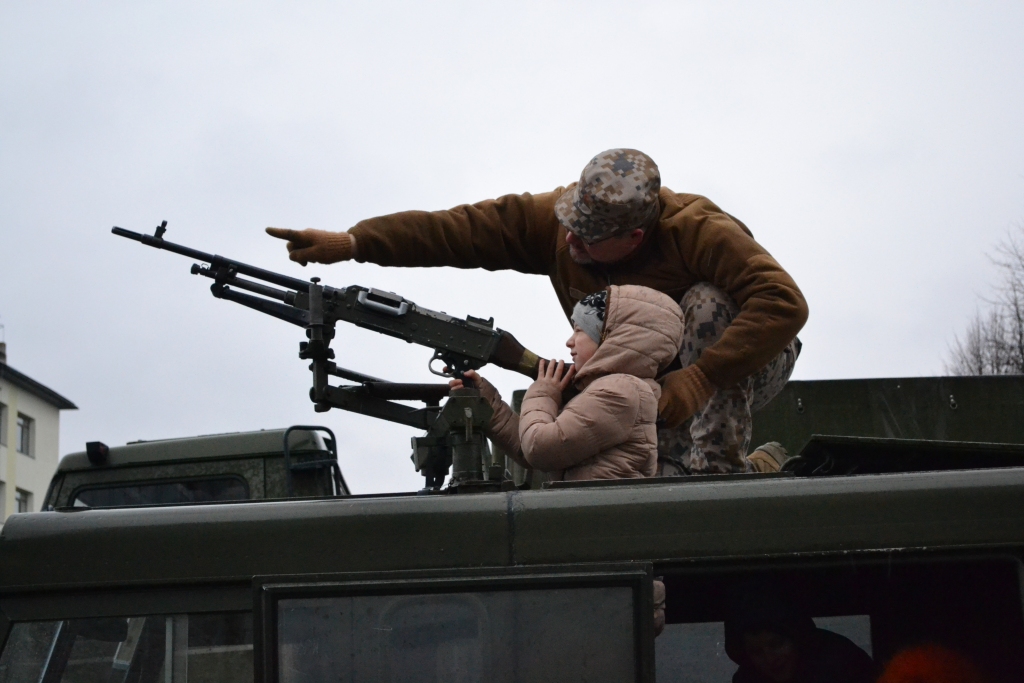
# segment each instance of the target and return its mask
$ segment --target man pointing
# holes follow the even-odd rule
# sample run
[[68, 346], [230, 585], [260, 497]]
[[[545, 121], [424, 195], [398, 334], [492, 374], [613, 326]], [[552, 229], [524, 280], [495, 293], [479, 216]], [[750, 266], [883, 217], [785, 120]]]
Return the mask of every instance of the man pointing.
[[754, 239], [747, 227], [704, 197], [662, 189], [658, 167], [648, 155], [633, 149], [613, 149], [600, 153], [586, 165], [579, 182], [541, 194], [508, 195], [443, 211], [409, 211], [363, 220], [346, 232], [268, 228], [269, 235], [287, 240], [292, 261], [330, 263], [352, 259], [384, 266], [507, 269], [548, 276], [567, 318], [580, 298], [611, 285], [637, 284], [662, 291], [681, 303], [687, 329], [680, 353], [680, 368], [663, 376], [659, 412], [665, 427], [659, 430], [659, 469], [662, 474], [776, 471], [784, 457], [771, 449], [756, 451], [748, 458], [752, 414], [780, 391], [792, 372], [800, 344], [795, 336], [807, 319], [807, 305], [796, 283]]

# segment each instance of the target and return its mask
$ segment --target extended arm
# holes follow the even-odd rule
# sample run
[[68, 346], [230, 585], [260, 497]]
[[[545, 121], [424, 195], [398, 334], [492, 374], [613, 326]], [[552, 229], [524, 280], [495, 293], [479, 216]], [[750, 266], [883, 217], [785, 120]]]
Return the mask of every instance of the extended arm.
[[495, 270], [511, 269], [526, 273], [548, 274], [554, 257], [559, 225], [553, 211], [554, 202], [561, 192], [561, 188], [551, 193], [511, 195], [442, 211], [408, 211], [363, 220], [347, 232], [339, 233], [315, 230], [298, 231], [270, 228], [268, 234], [287, 240], [291, 258], [301, 263], [310, 262], [331, 263], [352, 258], [385, 266], [446, 266]]
[[409, 211], [363, 220], [350, 230], [359, 243], [359, 260], [387, 266], [450, 266], [462, 268], [510, 269], [528, 273], [547, 274], [555, 251], [555, 243], [559, 231], [553, 208], [560, 191], [550, 193], [510, 195], [442, 211]]

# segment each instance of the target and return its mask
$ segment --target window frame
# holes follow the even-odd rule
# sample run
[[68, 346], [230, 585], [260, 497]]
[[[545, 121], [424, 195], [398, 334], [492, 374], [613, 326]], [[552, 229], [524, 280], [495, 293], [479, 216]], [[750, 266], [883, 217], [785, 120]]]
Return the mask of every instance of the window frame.
[[20, 488], [15, 488], [15, 501], [16, 513], [21, 514], [32, 512], [31, 505], [33, 494], [30, 492]]
[[0, 446], [8, 447], [8, 428], [7, 424], [8, 416], [8, 406], [0, 401]]
[[55, 476], [60, 478], [50, 500], [56, 510], [71, 509], [72, 495], [83, 487], [100, 487], [139, 483], [157, 483], [169, 480], [203, 479], [222, 476], [239, 476], [247, 483], [250, 500], [261, 500], [266, 498], [266, 478], [267, 472], [264, 456], [252, 457], [243, 455], [206, 460], [176, 460], [147, 463], [130, 463], [118, 466], [58, 471]]
[[30, 458], [34, 458], [35, 426], [35, 420], [29, 416], [19, 412], [16, 421], [16, 441], [15, 448], [16, 452]]
[[[83, 484], [72, 490], [67, 499], [70, 504], [60, 509], [118, 509], [153, 507], [167, 507], [179, 505], [197, 505], [227, 503], [237, 503], [254, 500], [248, 479], [241, 475], [233, 473], [224, 473], [207, 476], [191, 476], [160, 479], [145, 479], [114, 482], [106, 482], [94, 484]], [[87, 506], [79, 508], [75, 508], [73, 503], [81, 493], [91, 491], [122, 488], [184, 483], [199, 481], [223, 480], [228, 479], [240, 481], [245, 489], [246, 497], [242, 499], [235, 499], [211, 501], [171, 503], [142, 503], [135, 505], [109, 506]]]
[[[231, 581], [183, 585], [179, 582], [164, 581], [148, 586], [128, 586], [117, 588], [92, 587], [67, 590], [12, 592], [0, 596], [0, 654], [5, 649], [12, 628], [17, 623], [91, 618], [153, 616], [184, 613], [197, 614], [232, 612], [253, 612], [252, 591], [250, 582]], [[256, 624], [254, 620], [254, 639]]]
[[7, 641], [14, 623], [13, 621], [9, 619], [3, 609], [0, 609], [0, 653], [2, 653], [7, 644]]
[[[185, 611], [166, 611], [120, 614], [115, 616], [120, 619], [128, 618], [126, 638], [120, 642], [116, 651], [111, 649], [102, 655], [103, 663], [112, 664], [115, 673], [120, 669], [122, 677], [128, 671], [137, 669], [135, 654], [142, 628], [164, 629], [168, 637], [155, 641], [165, 646], [164, 671], [169, 660], [167, 656], [173, 654], [173, 679], [179, 681], [178, 670], [182, 659], [189, 660], [192, 656], [217, 655], [237, 651], [252, 651], [251, 636], [252, 609], [247, 602], [242, 609], [212, 610], [207, 606]], [[49, 648], [35, 654], [46, 656], [29, 661], [14, 659], [11, 663], [15, 666], [40, 666], [42, 670], [40, 680], [66, 680], [66, 668], [73, 663], [79, 665], [97, 664], [98, 659], [88, 657], [75, 659], [73, 655], [78, 635], [102, 643], [118, 642], [103, 635], [104, 625], [95, 623], [110, 618], [95, 614], [39, 619], [12, 619], [0, 609], [0, 655], [4, 655], [18, 626], [53, 626]], [[234, 625], [242, 627], [228, 631], [229, 636], [242, 636], [241, 641], [218, 643], [200, 643], [193, 648], [192, 639], [194, 618], [200, 617], [196, 635], [203, 635], [203, 620], [204, 616], [222, 616], [226, 625], [235, 618]], [[98, 635], [91, 635], [74, 628], [74, 622], [84, 620], [100, 627]], [[128, 664], [128, 668], [117, 666], [123, 646], [132, 642], [127, 659], [120, 662]], [[70, 628], [69, 638], [64, 638], [62, 630]], [[132, 637], [133, 621], [138, 628]], [[187, 671], [187, 660], [181, 668]], [[158, 621], [145, 623], [155, 617]], [[173, 619], [173, 645], [171, 633]], [[54, 660], [58, 664], [51, 669]], [[144, 660], [137, 666], [145, 666]], [[247, 598], [251, 593], [245, 589]], [[152, 651], [152, 637], [149, 641]], [[156, 680], [148, 677], [144, 680]]]
[[[968, 568], [981, 565], [1000, 565], [1016, 574], [1016, 599], [1007, 604], [1010, 609], [1015, 609], [1024, 616], [1024, 551], [1017, 546], [1009, 548], [945, 548], [935, 551], [915, 549], [891, 549], [887, 551], [855, 551], [841, 555], [830, 553], [818, 556], [810, 555], [777, 556], [758, 560], [725, 560], [711, 559], [695, 562], [670, 561], [655, 563], [655, 574], [663, 579], [671, 592], [670, 581], [691, 578], [699, 580], [708, 577], [739, 583], [752, 580], [763, 581], [781, 573], [812, 574], [839, 572], [857, 574], [865, 570], [889, 572], [893, 570], [924, 569]], [[877, 639], [878, 616], [877, 612], [857, 610], [815, 614], [814, 616], [842, 616], [866, 614], [871, 620], [872, 657], [878, 662], [884, 662], [892, 653], [886, 654], [888, 639]], [[667, 624], [696, 623], [722, 620], [719, 616], [684, 619], [674, 618], [670, 592], [666, 610]]]
[[455, 570], [402, 571], [344, 574], [255, 577], [253, 581], [253, 638], [255, 683], [278, 683], [277, 606], [280, 600], [307, 598], [469, 592], [483, 590], [510, 590], [600, 587], [630, 587], [633, 592], [634, 618], [633, 632], [637, 683], [654, 683], [653, 570], [649, 561], [611, 564], [540, 565], [531, 567], [501, 567]]

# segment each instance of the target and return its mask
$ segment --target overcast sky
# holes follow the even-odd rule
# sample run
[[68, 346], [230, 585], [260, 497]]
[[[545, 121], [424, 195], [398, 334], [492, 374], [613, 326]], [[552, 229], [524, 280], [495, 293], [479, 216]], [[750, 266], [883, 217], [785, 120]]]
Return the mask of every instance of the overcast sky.
[[[384, 268], [358, 264], [300, 267], [288, 261], [282, 244], [262, 234], [266, 225], [346, 229], [362, 218], [407, 209], [439, 209], [513, 192], [542, 192], [573, 181], [593, 154], [619, 145], [640, 148], [658, 161], [665, 187], [705, 195], [742, 220], [802, 287], [812, 309], [796, 379], [941, 375], [946, 347], [966, 324], [995, 276], [985, 255], [1024, 214], [1024, 2], [504, 2], [5, 2], [0, 3], [0, 312], [11, 365], [67, 396], [81, 408], [62, 415], [61, 454], [79, 451], [87, 440], [128, 441], [319, 422], [339, 432], [344, 473], [355, 492], [410, 490], [422, 484], [408, 461], [410, 429], [344, 413], [315, 414], [308, 400], [309, 374], [295, 353], [303, 331], [210, 296], [207, 281], [188, 275], [191, 261], [110, 235], [111, 225], [147, 232], [169, 220], [168, 239], [293, 275], [395, 291], [428, 308], [488, 317], [542, 355], [560, 355], [569, 330], [545, 278], [508, 273]], [[430, 351], [354, 329], [342, 329], [335, 344], [341, 364], [397, 381], [434, 381], [425, 368]], [[484, 373], [506, 393], [526, 384], [516, 375], [494, 368]]]

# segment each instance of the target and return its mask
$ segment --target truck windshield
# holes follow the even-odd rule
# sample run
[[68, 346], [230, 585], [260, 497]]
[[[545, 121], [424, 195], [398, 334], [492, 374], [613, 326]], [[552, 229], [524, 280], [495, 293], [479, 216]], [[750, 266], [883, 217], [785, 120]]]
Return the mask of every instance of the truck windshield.
[[95, 488], [84, 488], [75, 492], [72, 503], [73, 507], [121, 507], [137, 505], [160, 505], [239, 500], [246, 500], [250, 498], [248, 487], [245, 481], [237, 476], [173, 481], [145, 482]]
[[251, 683], [253, 675], [252, 622], [251, 612], [240, 613], [192, 614], [23, 622], [14, 624], [0, 660], [0, 683], [127, 683], [185, 683], [189, 681], [217, 681], [221, 683]]
[[546, 681], [588, 681], [594, 683], [635, 681], [637, 676], [633, 591], [627, 587], [597, 587], [587, 588], [491, 591], [400, 595], [371, 595], [283, 599], [277, 605], [279, 683], [353, 683], [363, 681], [518, 683]]

